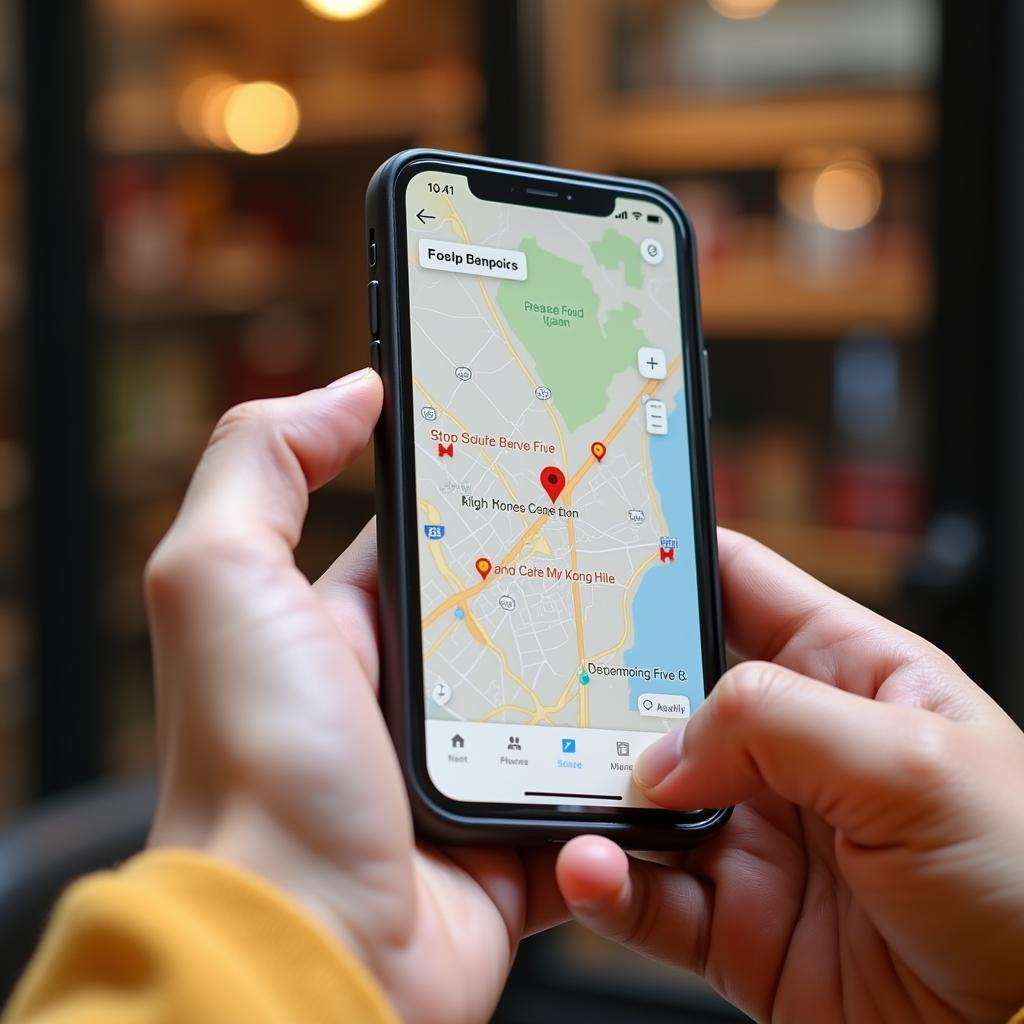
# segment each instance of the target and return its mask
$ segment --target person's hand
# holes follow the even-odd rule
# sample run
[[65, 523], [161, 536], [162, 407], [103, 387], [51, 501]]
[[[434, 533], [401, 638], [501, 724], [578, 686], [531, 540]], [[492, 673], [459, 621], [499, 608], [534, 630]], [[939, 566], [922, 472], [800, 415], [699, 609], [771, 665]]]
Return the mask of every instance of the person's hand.
[[656, 861], [633, 859], [598, 837], [580, 837], [563, 848], [557, 868], [561, 889], [577, 919], [598, 932], [705, 976], [722, 995], [759, 1020], [806, 1022], [1006, 1021], [1024, 1002], [1024, 734], [940, 650], [826, 588], [753, 541], [722, 530], [720, 548], [728, 636], [735, 652], [755, 660], [729, 670], [682, 734], [665, 737], [638, 758], [634, 777], [653, 801], [671, 808], [739, 805], [723, 832], [705, 847]]
[[381, 383], [376, 374], [366, 370], [319, 390], [290, 398], [248, 403], [229, 412], [220, 422], [193, 478], [181, 511], [147, 567], [147, 586], [156, 673], [162, 793], [150, 844], [196, 847], [261, 874], [291, 895], [360, 957], [385, 989], [403, 1021], [484, 1021], [497, 1000], [522, 933], [556, 921], [565, 912], [554, 885], [552, 854], [521, 855], [503, 850], [438, 850], [414, 846], [409, 810], [397, 761], [377, 704], [376, 563], [372, 523], [317, 584], [311, 585], [292, 561], [311, 491], [329, 481], [366, 446], [381, 405]]

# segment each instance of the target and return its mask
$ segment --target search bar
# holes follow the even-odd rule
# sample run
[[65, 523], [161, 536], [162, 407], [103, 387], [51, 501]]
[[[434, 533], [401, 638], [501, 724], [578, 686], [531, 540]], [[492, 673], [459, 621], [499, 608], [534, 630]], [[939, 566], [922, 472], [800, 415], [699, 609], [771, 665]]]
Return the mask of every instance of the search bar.
[[640, 714], [648, 717], [671, 718], [690, 718], [690, 703], [688, 698], [684, 696], [652, 693], [645, 693], [638, 696], [637, 709]]
[[419, 261], [422, 268], [479, 276], [517, 280], [527, 280], [527, 255], [521, 251], [421, 238], [419, 242]]

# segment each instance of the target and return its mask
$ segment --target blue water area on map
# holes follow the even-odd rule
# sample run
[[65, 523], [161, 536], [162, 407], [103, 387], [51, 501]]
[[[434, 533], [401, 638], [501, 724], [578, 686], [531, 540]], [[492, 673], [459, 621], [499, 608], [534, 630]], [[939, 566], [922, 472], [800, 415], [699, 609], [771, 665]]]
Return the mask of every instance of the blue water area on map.
[[674, 671], [687, 670], [687, 682], [635, 678], [629, 681], [629, 708], [635, 712], [639, 695], [646, 692], [688, 695], [693, 712], [703, 698], [702, 668], [694, 545], [694, 534], [685, 402], [680, 400], [669, 418], [667, 435], [648, 435], [653, 482], [660, 495], [662, 511], [671, 536], [678, 540], [673, 561], [661, 562], [651, 567], [644, 576], [632, 604], [635, 643], [624, 653], [624, 664], [629, 667]]

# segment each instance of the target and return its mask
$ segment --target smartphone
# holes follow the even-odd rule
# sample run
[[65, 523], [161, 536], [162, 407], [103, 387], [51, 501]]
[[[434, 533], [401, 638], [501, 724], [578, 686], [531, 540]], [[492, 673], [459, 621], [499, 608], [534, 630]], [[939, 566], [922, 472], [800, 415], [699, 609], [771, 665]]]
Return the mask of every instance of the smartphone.
[[375, 439], [383, 707], [402, 763], [417, 831], [433, 841], [523, 845], [597, 832], [634, 848], [674, 847], [702, 841], [726, 821], [728, 808], [672, 813], [649, 804], [631, 781], [636, 755], [666, 731], [684, 726], [725, 668], [708, 434], [710, 412], [706, 354], [702, 343], [693, 230], [673, 196], [654, 184], [438, 151], [413, 150], [389, 159], [372, 177], [367, 200], [371, 363], [384, 379], [385, 403]]

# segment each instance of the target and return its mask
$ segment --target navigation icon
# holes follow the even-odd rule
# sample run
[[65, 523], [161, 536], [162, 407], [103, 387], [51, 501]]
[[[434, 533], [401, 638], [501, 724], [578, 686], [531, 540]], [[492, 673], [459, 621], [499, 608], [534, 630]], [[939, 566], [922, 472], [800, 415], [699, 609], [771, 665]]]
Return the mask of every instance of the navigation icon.
[[556, 501], [563, 490], [566, 482], [564, 473], [560, 468], [552, 466], [548, 466], [541, 471], [540, 480], [542, 486], [552, 502]]
[[435, 215], [433, 215], [426, 213], [425, 209], [421, 209], [416, 215], [421, 224], [426, 225], [427, 221], [430, 220], [436, 219]]
[[486, 558], [482, 557], [476, 560], [475, 567], [482, 579], [485, 580], [491, 571], [492, 567], [491, 561]]
[[595, 441], [591, 446], [591, 452], [594, 458], [600, 463], [603, 459], [607, 451], [606, 445], [601, 441]]
[[639, 372], [644, 378], [661, 380], [666, 378], [667, 372], [666, 354], [664, 350], [652, 347], [639, 347], [637, 354], [637, 364]]

